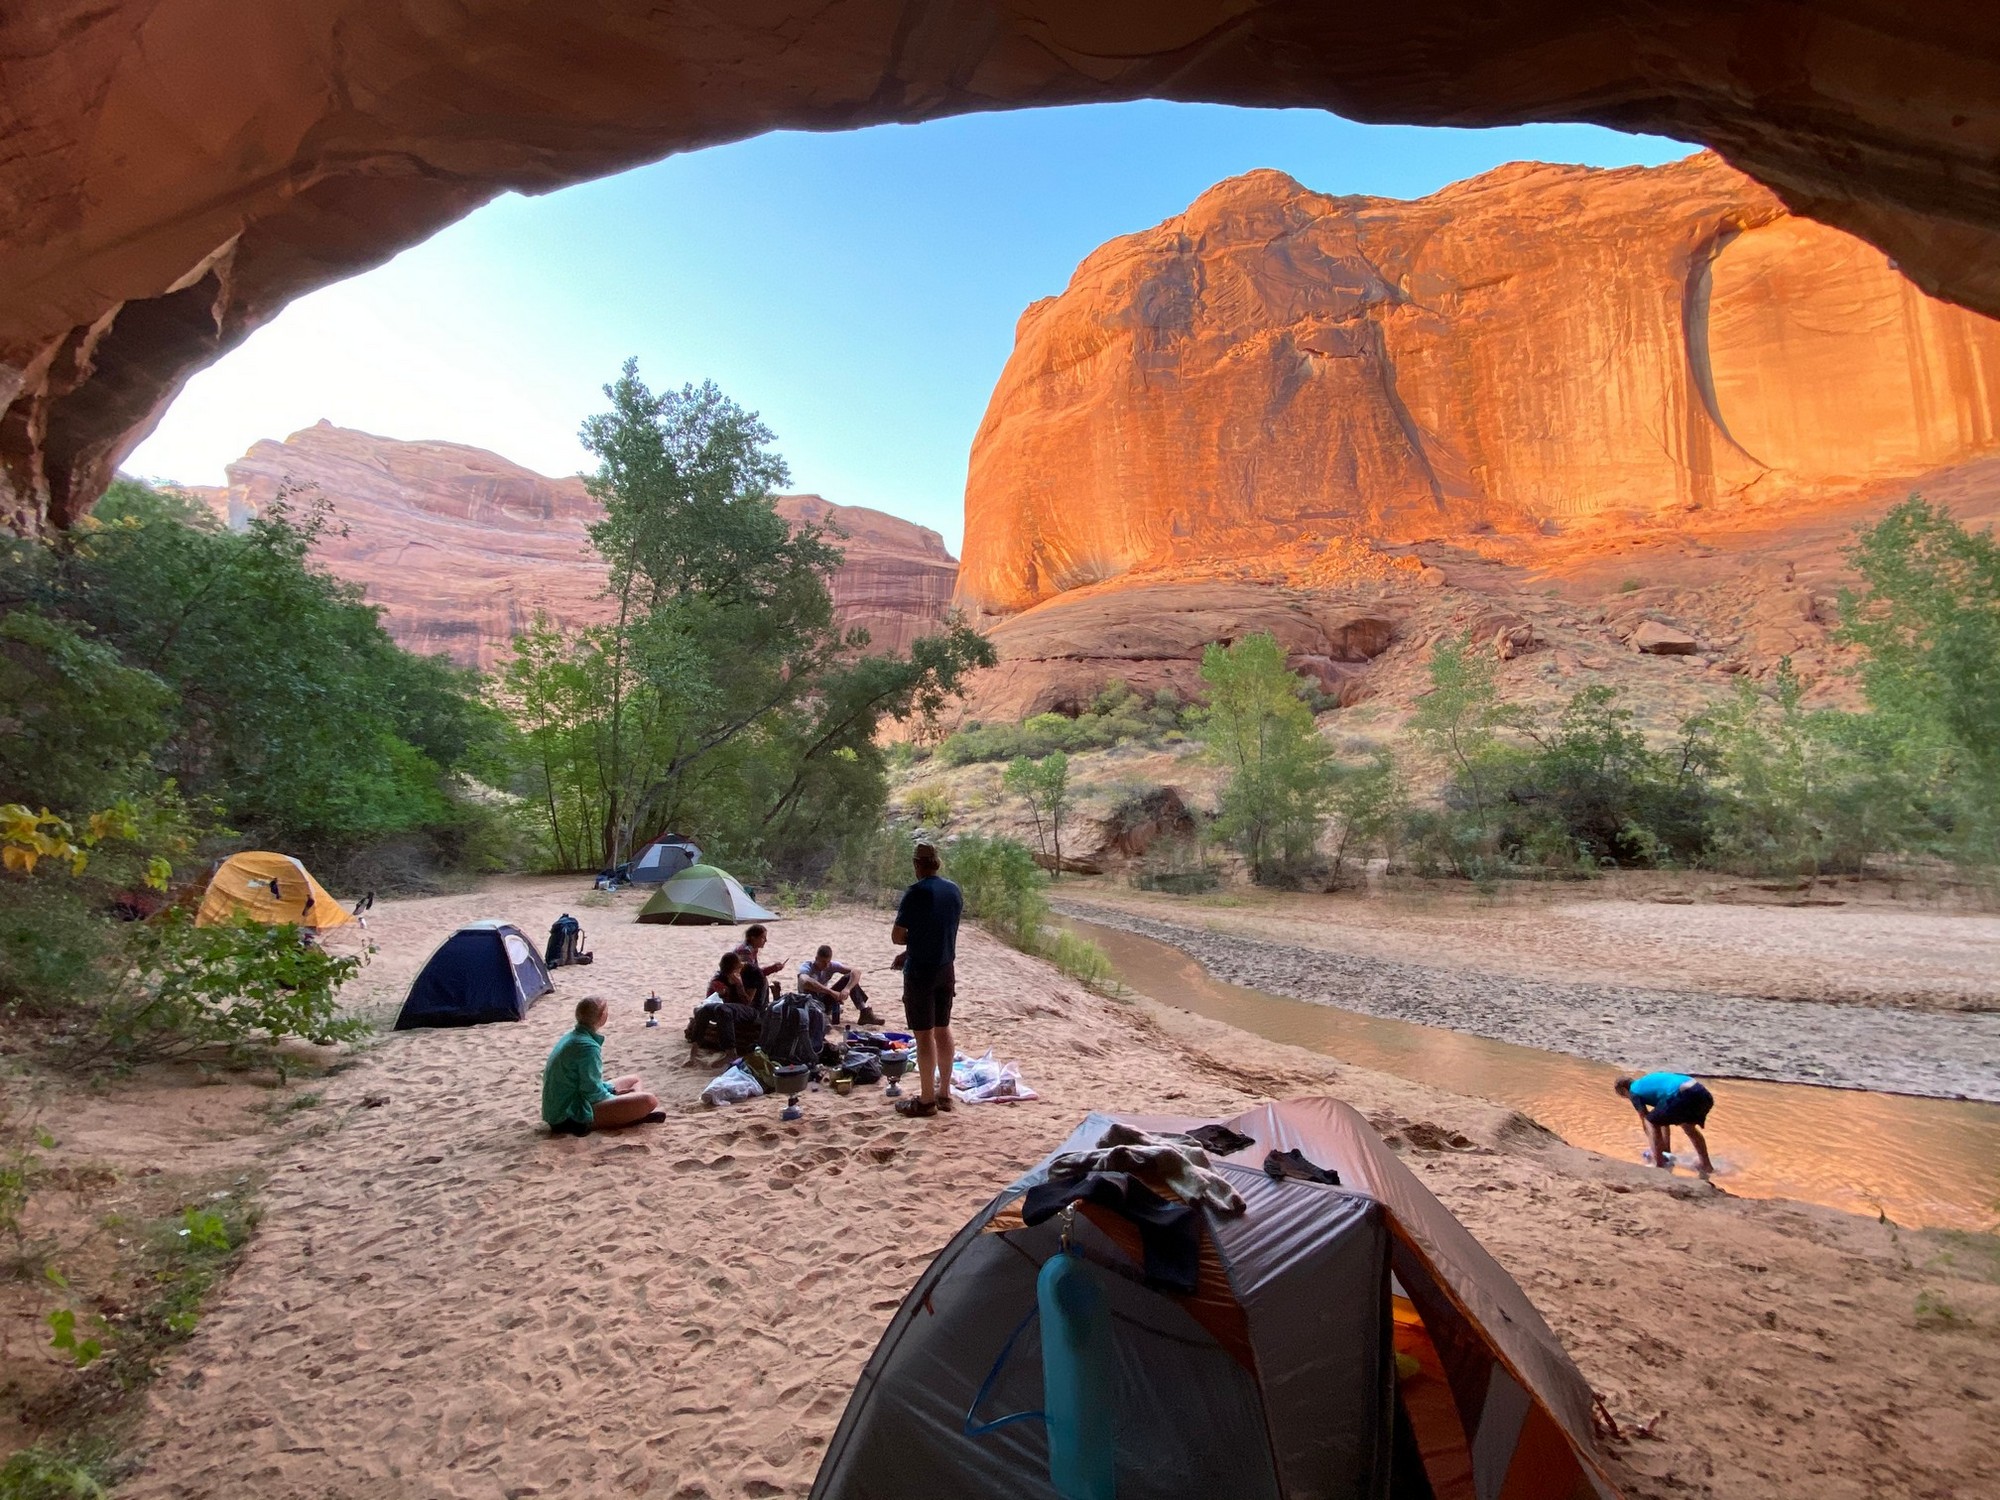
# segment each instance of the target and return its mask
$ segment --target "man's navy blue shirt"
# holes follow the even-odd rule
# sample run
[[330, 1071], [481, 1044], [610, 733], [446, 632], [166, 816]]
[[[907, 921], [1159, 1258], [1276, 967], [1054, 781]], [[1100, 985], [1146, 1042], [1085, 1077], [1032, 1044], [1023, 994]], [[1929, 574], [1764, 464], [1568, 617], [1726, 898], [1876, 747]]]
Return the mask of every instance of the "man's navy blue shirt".
[[906, 970], [928, 972], [955, 963], [955, 942], [963, 905], [960, 887], [936, 874], [913, 883], [902, 896], [894, 922], [908, 933]]

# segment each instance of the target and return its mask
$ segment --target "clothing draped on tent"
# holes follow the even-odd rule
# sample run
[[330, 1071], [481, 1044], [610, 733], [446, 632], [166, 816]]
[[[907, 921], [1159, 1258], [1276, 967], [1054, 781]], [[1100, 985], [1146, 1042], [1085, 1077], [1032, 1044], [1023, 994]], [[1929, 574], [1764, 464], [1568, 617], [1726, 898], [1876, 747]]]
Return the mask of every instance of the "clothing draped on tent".
[[357, 920], [311, 876], [302, 863], [293, 856], [265, 851], [244, 851], [222, 861], [214, 872], [199, 907], [196, 920], [200, 926], [222, 925], [241, 917], [269, 925], [290, 923], [320, 931], [346, 925]]
[[[917, 1280], [861, 1374], [811, 1490], [814, 1500], [861, 1500], [892, 1494], [947, 1494], [967, 1500], [1080, 1500], [1114, 1492], [1120, 1500], [1617, 1500], [1593, 1443], [1590, 1388], [1523, 1291], [1349, 1106], [1327, 1098], [1266, 1105], [1225, 1121], [1097, 1114], [969, 1222]], [[1210, 1125], [1207, 1156], [1190, 1140], [1173, 1172], [1156, 1171], [1175, 1137]], [[1273, 1153], [1295, 1153], [1324, 1174], [1268, 1174], [1261, 1166]], [[1079, 1262], [1050, 1301], [1050, 1267], [1069, 1256]], [[1090, 1342], [1091, 1379], [1075, 1379], [1081, 1339]]]

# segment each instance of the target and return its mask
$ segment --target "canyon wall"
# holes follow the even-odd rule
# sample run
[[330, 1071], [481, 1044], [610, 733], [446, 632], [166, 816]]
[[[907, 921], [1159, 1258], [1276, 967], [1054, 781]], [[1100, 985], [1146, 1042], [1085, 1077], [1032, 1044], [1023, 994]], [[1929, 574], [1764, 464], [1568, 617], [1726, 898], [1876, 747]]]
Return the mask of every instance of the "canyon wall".
[[[449, 655], [462, 664], [488, 668], [507, 658], [509, 639], [541, 614], [568, 627], [605, 618], [604, 572], [586, 533], [601, 512], [578, 477], [548, 478], [481, 449], [448, 443], [398, 441], [321, 423], [284, 439], [260, 441], [228, 468], [228, 488], [189, 489], [235, 526], [266, 508], [288, 488], [329, 501], [334, 521], [318, 547], [318, 558], [336, 575], [362, 586], [367, 600], [382, 607], [385, 627], [408, 650]], [[937, 626], [949, 608], [957, 566], [936, 532], [868, 508], [835, 505], [815, 495], [778, 496], [776, 509], [791, 522], [829, 525], [841, 532], [845, 560], [831, 582], [838, 622], [868, 630], [873, 650], [899, 650]]]
[[1790, 213], [1773, 194], [1706, 152], [1663, 168], [1610, 171], [1516, 163], [1413, 202], [1318, 195], [1269, 170], [1220, 183], [1174, 220], [1109, 243], [1082, 262], [1064, 293], [1029, 307], [971, 451], [959, 599], [972, 610], [1006, 616], [1095, 583], [1207, 576], [1229, 561], [1275, 582], [1325, 584], [1374, 565], [1374, 546], [1481, 536], [1527, 544], [1697, 516], [1705, 523], [1815, 504], [2000, 449], [2000, 323], [1924, 296], [1874, 247]]
[[1243, 105], [1330, 109], [1354, 119], [1467, 126], [1578, 119], [1712, 145], [1805, 213], [1868, 237], [1933, 291], [2000, 314], [2000, 9], [1986, 0], [1602, 0], [1408, 0], [1383, 16], [1312, 0], [1195, 0], [1112, 6], [1030, 0], [854, 0], [842, 5], [673, 6], [626, 0], [556, 7], [482, 0], [416, 5], [389, 0], [33, 0], [0, 13], [0, 520], [22, 531], [63, 525], [88, 507], [185, 381], [307, 290], [376, 265], [504, 191], [545, 192], [664, 156], [782, 128], [826, 130], [992, 109], [1153, 97]]

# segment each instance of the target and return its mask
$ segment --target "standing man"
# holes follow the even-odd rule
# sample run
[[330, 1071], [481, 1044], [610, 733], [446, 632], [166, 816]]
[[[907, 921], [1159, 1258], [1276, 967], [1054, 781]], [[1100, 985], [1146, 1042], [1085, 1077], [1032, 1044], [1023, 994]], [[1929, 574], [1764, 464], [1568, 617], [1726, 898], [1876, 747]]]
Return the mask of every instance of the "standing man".
[[1614, 1083], [1614, 1091], [1631, 1102], [1647, 1125], [1655, 1165], [1670, 1170], [1669, 1151], [1671, 1126], [1681, 1126], [1696, 1150], [1703, 1178], [1715, 1171], [1702, 1132], [1715, 1101], [1707, 1087], [1691, 1076], [1670, 1072], [1654, 1072], [1636, 1077], [1622, 1076]]
[[915, 1039], [919, 1077], [919, 1098], [899, 1101], [898, 1111], [919, 1119], [953, 1107], [949, 1085], [956, 1050], [950, 1025], [955, 986], [955, 941], [964, 902], [959, 887], [941, 876], [939, 851], [932, 844], [919, 843], [912, 854], [916, 881], [903, 893], [891, 932], [892, 942], [906, 947], [891, 966], [902, 968], [905, 1017]]

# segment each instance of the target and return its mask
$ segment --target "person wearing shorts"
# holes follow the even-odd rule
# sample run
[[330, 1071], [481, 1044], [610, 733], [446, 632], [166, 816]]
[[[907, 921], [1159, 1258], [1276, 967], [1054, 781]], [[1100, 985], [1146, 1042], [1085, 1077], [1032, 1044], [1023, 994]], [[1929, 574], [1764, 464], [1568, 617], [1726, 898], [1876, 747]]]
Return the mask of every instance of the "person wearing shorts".
[[902, 970], [905, 1017], [916, 1043], [919, 1097], [901, 1101], [896, 1107], [908, 1116], [921, 1117], [952, 1108], [950, 1085], [955, 1046], [951, 1025], [955, 985], [955, 942], [964, 901], [959, 887], [941, 876], [941, 859], [934, 845], [918, 843], [912, 855], [916, 882], [907, 888], [900, 902], [890, 938], [905, 949], [892, 965]]
[[1705, 1178], [1715, 1170], [1702, 1132], [1715, 1101], [1707, 1086], [1687, 1075], [1670, 1072], [1654, 1072], [1635, 1077], [1621, 1076], [1614, 1085], [1614, 1091], [1631, 1102], [1647, 1125], [1655, 1164], [1670, 1171], [1669, 1145], [1671, 1127], [1680, 1126], [1694, 1147], [1700, 1164], [1699, 1171]]

